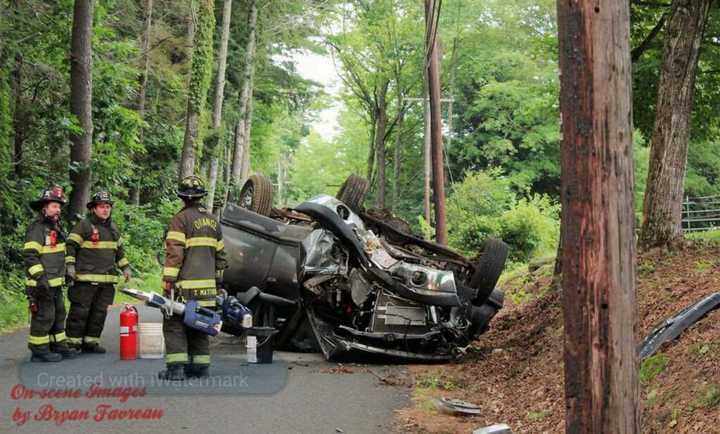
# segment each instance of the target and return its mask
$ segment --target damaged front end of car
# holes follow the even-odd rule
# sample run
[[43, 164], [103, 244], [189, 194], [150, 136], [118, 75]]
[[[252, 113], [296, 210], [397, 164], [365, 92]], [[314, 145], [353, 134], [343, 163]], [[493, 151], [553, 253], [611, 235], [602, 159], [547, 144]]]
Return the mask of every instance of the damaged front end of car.
[[[366, 226], [362, 218], [337, 199], [329, 196], [320, 196], [295, 208], [320, 224], [303, 242], [305, 257], [301, 267], [306, 295], [304, 302], [309, 323], [315, 333], [321, 350], [328, 359], [340, 359], [355, 353], [378, 354], [401, 359], [425, 361], [443, 361], [461, 356], [468, 345], [483, 329], [503, 304], [502, 294], [498, 289], [479, 305], [473, 303], [477, 298], [477, 292], [456, 281], [455, 272], [447, 269], [447, 261], [455, 261], [458, 268], [471, 267], [456, 258], [430, 258], [392, 244]], [[461, 275], [468, 275], [470, 270], [458, 270]]]

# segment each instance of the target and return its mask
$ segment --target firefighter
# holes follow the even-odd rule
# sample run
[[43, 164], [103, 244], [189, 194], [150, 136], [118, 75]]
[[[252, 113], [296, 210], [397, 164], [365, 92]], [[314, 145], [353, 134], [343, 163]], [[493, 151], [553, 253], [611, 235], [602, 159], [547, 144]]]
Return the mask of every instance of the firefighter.
[[44, 191], [38, 200], [31, 203], [31, 207], [38, 212], [38, 216], [28, 227], [23, 251], [24, 263], [27, 272], [26, 291], [31, 313], [30, 329], [28, 345], [32, 354], [31, 362], [57, 362], [65, 358], [72, 358], [76, 353], [67, 346], [64, 325], [66, 312], [63, 298], [62, 287], [65, 282], [65, 236], [59, 225], [59, 220], [62, 207], [66, 202], [62, 187], [55, 186]]
[[[165, 262], [163, 270], [164, 291], [166, 296], [171, 297], [178, 301], [197, 300], [199, 305], [205, 307], [215, 307], [216, 288], [222, 284], [222, 275], [226, 265], [223, 240], [220, 227], [216, 218], [203, 207], [200, 200], [207, 194], [202, 180], [196, 176], [188, 176], [181, 181], [176, 194], [182, 199], [184, 206], [172, 219], [167, 232], [165, 242]], [[165, 316], [163, 327], [166, 349], [166, 370], [159, 372], [159, 378], [167, 380], [183, 380], [187, 377], [208, 377], [210, 360], [208, 335], [185, 326], [180, 316]]]
[[110, 193], [106, 191], [98, 191], [87, 205], [90, 214], [75, 225], [68, 237], [67, 248], [67, 274], [72, 283], [67, 295], [71, 303], [67, 321], [67, 337], [69, 345], [85, 353], [105, 353], [106, 349], [100, 345], [100, 337], [103, 330], [108, 308], [114, 299], [115, 285], [120, 279], [117, 272], [118, 268], [122, 270], [123, 277], [126, 282], [131, 278], [130, 267], [123, 248], [120, 231], [111, 218], [113, 203]]

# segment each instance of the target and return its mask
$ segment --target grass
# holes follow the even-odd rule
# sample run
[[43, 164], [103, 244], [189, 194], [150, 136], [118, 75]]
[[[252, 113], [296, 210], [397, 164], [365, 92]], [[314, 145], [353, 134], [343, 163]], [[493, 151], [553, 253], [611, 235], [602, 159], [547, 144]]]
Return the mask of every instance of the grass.
[[657, 389], [653, 389], [647, 394], [646, 401], [646, 406], [650, 407], [655, 405], [658, 401], [658, 397], [659, 393]]
[[530, 411], [528, 414], [528, 419], [533, 422], [542, 420], [551, 415], [552, 413], [551, 411], [547, 410], [542, 410], [538, 411]]
[[420, 378], [416, 383], [416, 387], [429, 390], [453, 390], [457, 388], [456, 384], [450, 380], [434, 375], [428, 375]]
[[706, 387], [704, 392], [699, 401], [699, 402], [703, 407], [710, 408], [720, 405], [720, 387], [716, 384], [711, 384]]
[[23, 325], [28, 323], [29, 311], [25, 296], [17, 291], [8, 289], [4, 286], [0, 286], [0, 333], [11, 331]]
[[[29, 324], [29, 311], [27, 301], [24, 292], [24, 281], [19, 275], [11, 274], [0, 280], [0, 333], [7, 333]], [[132, 278], [126, 286], [137, 288], [144, 291], [157, 292], [161, 289], [161, 279], [159, 266], [157, 268], [147, 273], [142, 274], [136, 278]], [[139, 301], [124, 294], [117, 290], [114, 299], [114, 304], [119, 304], [128, 303], [133, 304]], [[69, 309], [69, 302], [65, 296], [66, 308]], [[118, 289], [125, 285], [124, 281], [123, 283], [116, 285]]]
[[704, 260], [698, 260], [696, 264], [696, 270], [700, 272], [706, 271], [712, 268], [714, 264], [712, 262]]
[[649, 261], [643, 261], [637, 265], [637, 273], [643, 275], [650, 274], [656, 271], [656, 269], [655, 264]]
[[666, 369], [670, 361], [667, 355], [660, 353], [644, 359], [641, 365], [639, 375], [642, 384], [648, 384], [658, 375]]
[[[162, 283], [160, 270], [159, 267], [157, 269], [150, 272], [141, 274], [140, 276], [131, 278], [127, 285], [123, 282], [117, 286], [118, 289], [124, 287], [140, 289], [140, 290], [148, 292], [161, 292], [162, 287]], [[127, 303], [131, 304], [138, 303], [138, 300], [131, 297], [117, 290], [115, 295], [114, 304], [122, 304]]]
[[691, 232], [685, 234], [685, 238], [689, 240], [697, 240], [704, 241], [712, 243], [720, 243], [720, 230], [715, 230], [703, 231]]

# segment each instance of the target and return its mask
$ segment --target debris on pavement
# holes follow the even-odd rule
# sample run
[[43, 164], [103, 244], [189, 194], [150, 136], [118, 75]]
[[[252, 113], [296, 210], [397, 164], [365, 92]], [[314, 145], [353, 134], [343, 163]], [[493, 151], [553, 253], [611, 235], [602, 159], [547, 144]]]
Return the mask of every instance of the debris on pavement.
[[473, 434], [512, 434], [510, 427], [506, 424], [496, 424], [478, 429], [474, 431], [473, 430]]
[[480, 407], [469, 402], [457, 399], [450, 399], [443, 397], [442, 398], [433, 400], [439, 411], [450, 414], [459, 415], [480, 415]]

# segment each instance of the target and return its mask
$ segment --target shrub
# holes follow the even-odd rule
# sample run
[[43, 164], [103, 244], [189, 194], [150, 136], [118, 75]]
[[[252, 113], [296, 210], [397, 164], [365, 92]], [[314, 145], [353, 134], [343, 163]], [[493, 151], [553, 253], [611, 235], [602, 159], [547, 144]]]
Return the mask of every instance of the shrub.
[[488, 216], [498, 216], [504, 211], [510, 209], [516, 201], [515, 194], [511, 189], [510, 180], [502, 176], [499, 170], [491, 169], [486, 171], [468, 172], [462, 182], [453, 185], [451, 193], [447, 201], [447, 211], [448, 221], [459, 222], [470, 217], [479, 215]]
[[537, 255], [554, 254], [559, 237], [559, 206], [546, 196], [535, 196], [529, 199], [518, 199], [512, 190], [510, 180], [502, 176], [497, 169], [467, 174], [462, 183], [454, 185], [447, 206], [448, 214], [449, 242], [451, 246], [472, 257], [479, 254], [484, 240], [491, 237], [501, 238], [511, 246], [510, 259], [517, 262], [525, 262]]
[[521, 199], [514, 208], [503, 213], [500, 219], [500, 237], [511, 246], [510, 257], [513, 261], [524, 262], [535, 256], [554, 253], [559, 237], [559, 206], [552, 203], [548, 197], [535, 196], [529, 200]]
[[113, 219], [121, 230], [126, 254], [133, 268], [142, 272], [154, 271], [157, 267], [156, 258], [157, 252], [163, 249], [163, 233], [173, 213], [180, 209], [180, 203], [167, 200], [157, 205], [157, 211], [153, 213], [148, 207], [142, 207], [130, 206], [121, 201], [116, 202], [113, 208]]
[[488, 238], [492, 238], [500, 237], [501, 229], [501, 223], [498, 217], [493, 216], [475, 215], [466, 220], [460, 221], [453, 225], [456, 229], [451, 232], [449, 239], [450, 244], [471, 256], [475, 256], [480, 253], [484, 241]]

